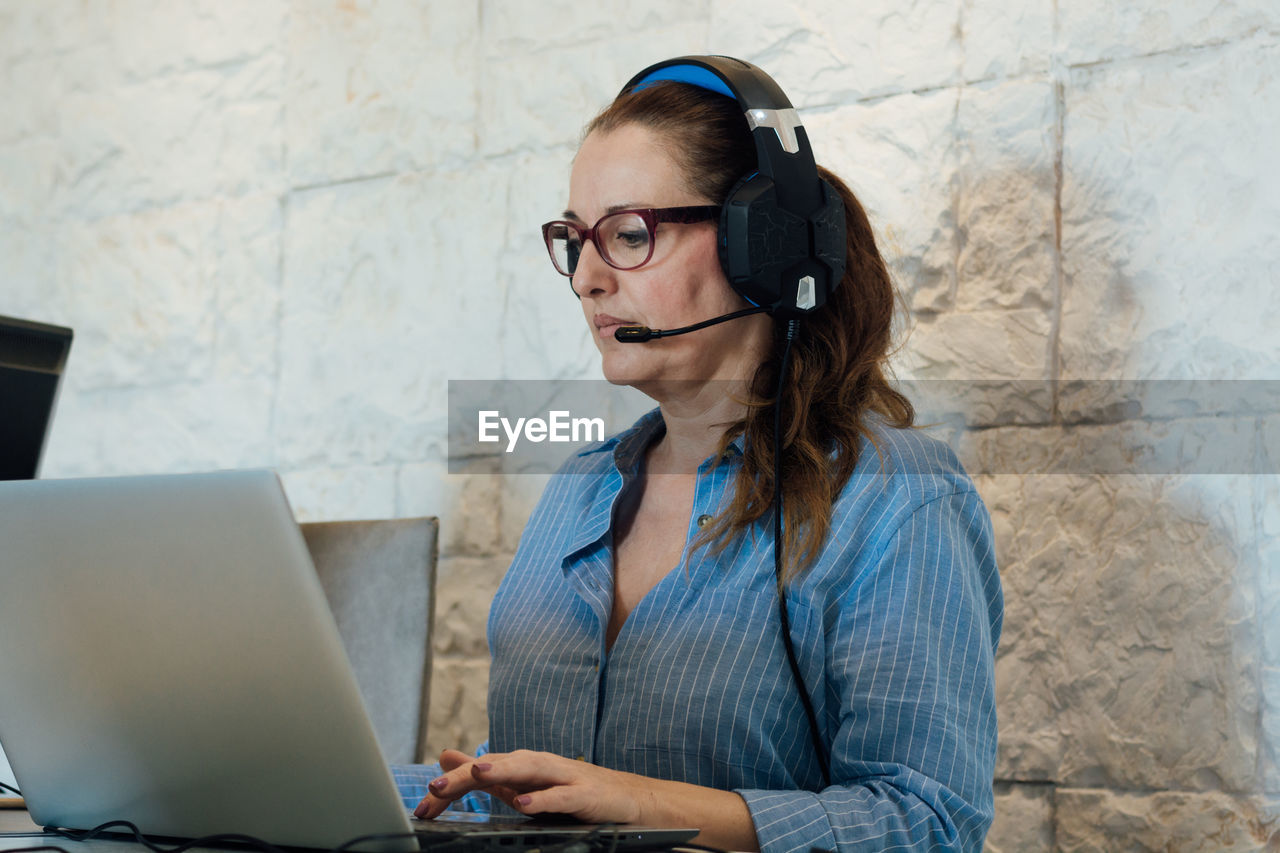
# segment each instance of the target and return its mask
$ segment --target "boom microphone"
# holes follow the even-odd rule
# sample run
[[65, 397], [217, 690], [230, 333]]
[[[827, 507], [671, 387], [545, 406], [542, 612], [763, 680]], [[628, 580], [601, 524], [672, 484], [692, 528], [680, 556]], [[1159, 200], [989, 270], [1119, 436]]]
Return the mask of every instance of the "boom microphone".
[[616, 340], [620, 342], [643, 342], [658, 338], [674, 336], [683, 334], [742, 317], [769, 311], [768, 307], [762, 306], [755, 306], [751, 308], [745, 309], [691, 325], [669, 330], [652, 329], [646, 326], [635, 325], [623, 326], [617, 329], [614, 334]]

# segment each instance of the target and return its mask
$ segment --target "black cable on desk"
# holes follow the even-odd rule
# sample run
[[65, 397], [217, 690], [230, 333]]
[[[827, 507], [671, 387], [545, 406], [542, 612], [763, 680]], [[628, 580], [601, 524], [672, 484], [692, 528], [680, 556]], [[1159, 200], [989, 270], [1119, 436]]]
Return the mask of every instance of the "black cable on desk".
[[[138, 843], [154, 853], [182, 853], [196, 847], [229, 844], [246, 845], [268, 853], [286, 853], [286, 851], [262, 839], [246, 835], [231, 833], [212, 835], [189, 840], [173, 846], [163, 846], [150, 839], [131, 822], [120, 820], [105, 823], [84, 831], [69, 830], [56, 827], [44, 827], [44, 833], [76, 842], [86, 841], [108, 832], [124, 829]], [[463, 853], [480, 849], [476, 842], [465, 833], [441, 833], [423, 836], [412, 833], [384, 833], [363, 835], [351, 839], [332, 849], [329, 853], [348, 853], [358, 845], [369, 842], [403, 839], [412, 839], [421, 844], [426, 840], [430, 842], [422, 849], [435, 853], [446, 853], [453, 850]], [[604, 835], [611, 830], [618, 829], [615, 825], [606, 824], [594, 828], [585, 835], [542, 849], [542, 853], [615, 853], [619, 842], [617, 834]], [[51, 845], [10, 850], [2, 853], [69, 853], [63, 848]]]
[[110, 831], [126, 830], [137, 843], [156, 853], [182, 853], [195, 847], [230, 843], [250, 846], [268, 853], [287, 853], [284, 850], [264, 840], [252, 836], [234, 833], [222, 833], [189, 840], [172, 847], [163, 846], [151, 840], [135, 825], [128, 821], [116, 820], [100, 824], [88, 830], [80, 831], [48, 826], [44, 828], [46, 832], [74, 842], [88, 841]]

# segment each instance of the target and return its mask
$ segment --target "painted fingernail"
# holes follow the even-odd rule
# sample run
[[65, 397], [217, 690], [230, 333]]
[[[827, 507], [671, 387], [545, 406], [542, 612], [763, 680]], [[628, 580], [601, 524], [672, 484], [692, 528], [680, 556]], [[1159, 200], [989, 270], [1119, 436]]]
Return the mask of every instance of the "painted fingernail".
[[473, 768], [478, 771], [482, 772], [486, 772], [492, 769], [492, 764], [487, 762], [479, 762], [474, 764], [473, 763]]
[[447, 787], [448, 781], [447, 777], [442, 776], [431, 781], [428, 786], [432, 791], [437, 792], [443, 791]]
[[521, 806], [528, 806], [532, 801], [531, 796], [527, 795], [520, 795], [515, 798], [516, 803]]

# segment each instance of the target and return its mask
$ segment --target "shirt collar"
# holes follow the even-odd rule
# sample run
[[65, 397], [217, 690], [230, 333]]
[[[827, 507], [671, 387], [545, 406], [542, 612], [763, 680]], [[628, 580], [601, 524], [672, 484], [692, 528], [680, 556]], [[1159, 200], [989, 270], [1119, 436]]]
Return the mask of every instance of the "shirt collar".
[[[562, 560], [562, 567], [566, 569], [584, 551], [599, 544], [612, 528], [613, 518], [612, 507], [618, 496], [630, 481], [638, 475], [644, 452], [665, 430], [665, 424], [659, 408], [654, 408], [636, 421], [630, 428], [578, 453], [579, 458], [609, 452], [613, 454], [612, 467], [602, 479], [594, 496], [583, 508], [583, 521]], [[738, 434], [726, 447], [723, 460], [728, 461], [742, 456], [744, 449], [744, 437]], [[609, 512], [599, 512], [602, 503], [608, 503]], [[699, 469], [705, 469], [712, 463], [709, 458]]]
[[[659, 408], [655, 408], [646, 413], [629, 428], [612, 436], [604, 441], [584, 449], [577, 454], [580, 458], [606, 452], [613, 452], [615, 467], [625, 481], [636, 474], [642, 453], [666, 428]], [[725, 449], [725, 459], [744, 455], [745, 437], [741, 432], [731, 440]]]
[[[599, 544], [612, 528], [614, 503], [626, 484], [638, 475], [644, 450], [666, 428], [660, 410], [655, 408], [644, 415], [629, 428], [600, 443], [579, 452], [578, 457], [587, 457], [608, 452], [612, 454], [611, 470], [606, 470], [594, 494], [583, 507], [583, 518], [578, 527], [579, 531], [562, 560], [562, 566], [566, 568], [581, 552]], [[606, 505], [609, 511], [601, 512], [602, 505]]]

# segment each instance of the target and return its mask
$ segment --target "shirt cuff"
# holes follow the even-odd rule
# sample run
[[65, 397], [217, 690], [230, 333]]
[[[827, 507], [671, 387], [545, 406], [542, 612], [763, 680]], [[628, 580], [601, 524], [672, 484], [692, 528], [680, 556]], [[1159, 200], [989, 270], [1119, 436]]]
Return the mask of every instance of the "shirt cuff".
[[[438, 763], [429, 765], [391, 765], [392, 774], [404, 806], [409, 809], [414, 809], [428, 793], [428, 784], [442, 773]], [[452, 811], [489, 814], [492, 810], [492, 802], [489, 794], [482, 792], [471, 792], [453, 802], [448, 809]]]

